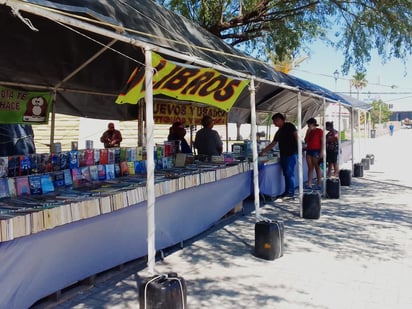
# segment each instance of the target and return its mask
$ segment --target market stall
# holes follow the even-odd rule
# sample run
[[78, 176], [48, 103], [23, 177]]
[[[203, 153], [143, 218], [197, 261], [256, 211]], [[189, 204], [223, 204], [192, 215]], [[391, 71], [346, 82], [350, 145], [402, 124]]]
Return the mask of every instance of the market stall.
[[[105, 270], [127, 260], [148, 255], [149, 267], [153, 267], [154, 257], [157, 250], [188, 238], [205, 229], [250, 194], [251, 182], [253, 178], [255, 194], [259, 194], [256, 142], [256, 112], [278, 111], [288, 115], [296, 115], [300, 129], [301, 121], [317, 114], [324, 104], [324, 96], [337, 101], [342, 99], [328, 91], [277, 72], [267, 65], [252, 60], [182, 19], [148, 1], [139, 1], [138, 5], [116, 1], [96, 1], [83, 1], [79, 3], [71, 1], [26, 1], [0, 0], [0, 32], [6, 44], [0, 53], [0, 85], [7, 87], [20, 87], [52, 92], [53, 97], [52, 114], [58, 112], [79, 116], [121, 120], [143, 118], [146, 126], [147, 149], [153, 149], [153, 71], [152, 52], [156, 52], [168, 61], [176, 61], [200, 68], [212, 68], [235, 79], [246, 80], [249, 84], [238, 95], [229, 112], [228, 120], [234, 122], [251, 122], [253, 142], [253, 175], [247, 170], [237, 175], [163, 196], [155, 196], [154, 173], [154, 162], [152, 156], [147, 156], [147, 202], [128, 205], [127, 210], [120, 210], [55, 227], [46, 231], [28, 235], [0, 243], [1, 259], [11, 257], [28, 264], [24, 266], [25, 274], [13, 275], [8, 264], [4, 264], [0, 270], [5, 277], [14, 278], [16, 285], [5, 288], [9, 296], [3, 300], [5, 305], [21, 302], [26, 305], [47, 294], [88, 276], [93, 272]], [[131, 73], [137, 66], [144, 69], [145, 115], [138, 115], [138, 105], [113, 103], [124, 89]], [[48, 239], [60, 245], [62, 234], [69, 238], [64, 248], [57, 249], [45, 278], [42, 270], [34, 267], [27, 256], [43, 255], [33, 245]], [[90, 227], [94, 241], [103, 245], [86, 252], [77, 269], [52, 267], [59, 257], [68, 258], [67, 252], [80, 252], [88, 242], [84, 239], [78, 240], [71, 237], [87, 232]], [[99, 254], [113, 247], [121, 237], [129, 243], [141, 236], [135, 247], [124, 250], [119, 244], [119, 257], [101, 254], [101, 266], [84, 271]], [[171, 205], [182, 208], [176, 213], [190, 214], [188, 220], [198, 223], [198, 228], [185, 231], [175, 238], [167, 238], [175, 234], [177, 226], [175, 212], [170, 213]], [[108, 235], [99, 233], [107, 219], [123, 226], [123, 221], [131, 223], [143, 222], [138, 229], [128, 228], [113, 235], [112, 241], [107, 241]], [[198, 204], [198, 196], [210, 191], [219, 192], [212, 209], [202, 216], [190, 211], [195, 204], [209, 210], [210, 198], [207, 205]], [[44, 287], [23, 297], [27, 290], [17, 288], [29, 278], [42, 278], [38, 284]], [[240, 181], [239, 191], [233, 190], [238, 195], [224, 194], [229, 199], [222, 203], [219, 198], [236, 181]], [[142, 23], [142, 16], [150, 16], [165, 23], [162, 27], [150, 20]], [[50, 37], [57, 38], [55, 44], [49, 44]], [[259, 207], [259, 197], [255, 196], [257, 211]], [[298, 178], [303, 179], [301, 167]], [[52, 131], [50, 146], [54, 141]], [[54, 279], [45, 282], [43, 278]], [[168, 31], [163, 31], [166, 24]]]

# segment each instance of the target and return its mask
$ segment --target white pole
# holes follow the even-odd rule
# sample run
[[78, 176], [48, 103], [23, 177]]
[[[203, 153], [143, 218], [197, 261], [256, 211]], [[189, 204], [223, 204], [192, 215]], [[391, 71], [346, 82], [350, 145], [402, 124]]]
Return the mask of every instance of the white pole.
[[325, 123], [326, 105], [326, 101], [324, 97], [323, 99], [323, 126], [322, 124], [323, 129], [322, 148], [322, 152], [323, 170], [322, 174], [323, 179], [322, 184], [323, 182], [323, 195], [325, 198], [326, 194], [326, 174], [327, 170], [326, 155], [326, 134]]
[[303, 217], [303, 211], [302, 207], [303, 197], [303, 168], [302, 161], [303, 157], [302, 150], [302, 115], [301, 96], [301, 92], [298, 92], [297, 96], [298, 112], [297, 118], [298, 132], [298, 167], [299, 189], [299, 195], [300, 213], [300, 217]]
[[361, 160], [362, 156], [361, 147], [361, 143], [360, 120], [360, 115], [361, 111], [359, 108], [357, 111], [357, 123], [358, 131], [357, 129], [358, 134], [357, 132], [358, 140], [358, 146], [359, 160]]
[[351, 144], [352, 164], [352, 174], [354, 171], [354, 166], [355, 162], [354, 153], [354, 110], [352, 106], [351, 108]]
[[258, 220], [260, 216], [260, 203], [259, 192], [260, 194], [259, 186], [258, 163], [257, 141], [257, 137], [256, 135], [257, 131], [256, 122], [256, 116], [255, 95], [255, 91], [254, 78], [251, 78], [249, 87], [250, 95], [251, 120], [251, 125], [252, 145], [253, 167], [253, 177], [254, 191], [254, 195], [255, 215]]
[[154, 274], [155, 258], [156, 253], [155, 244], [155, 203], [154, 180], [154, 158], [153, 154], [154, 148], [154, 129], [153, 106], [153, 73], [151, 49], [147, 47], [145, 49], [145, 84], [146, 90], [145, 94], [146, 108], [146, 140], [147, 144], [146, 148], [147, 156], [147, 182], [146, 186], [147, 190], [147, 224], [148, 258], [148, 270], [150, 274]]
[[338, 124], [338, 159], [338, 166], [340, 170], [341, 162], [341, 151], [342, 153], [341, 144], [341, 130], [342, 130], [341, 126], [342, 116], [341, 117], [342, 104], [339, 103], [339, 107]]

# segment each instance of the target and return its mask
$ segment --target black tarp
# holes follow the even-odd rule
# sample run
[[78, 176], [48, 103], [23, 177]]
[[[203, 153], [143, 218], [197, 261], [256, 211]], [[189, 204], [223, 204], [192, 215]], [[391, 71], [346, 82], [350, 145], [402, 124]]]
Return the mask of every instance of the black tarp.
[[[38, 31], [33, 30], [12, 12], [13, 3], [35, 4], [52, 13], [56, 13], [48, 9], [57, 9], [60, 17], [63, 13], [68, 13], [67, 18], [76, 19], [84, 17], [81, 22], [120, 34], [124, 37], [151, 44], [175, 52], [238, 72], [256, 76], [256, 111], [275, 111], [296, 116], [297, 99], [295, 91], [284, 89], [281, 85], [295, 87], [303, 91], [302, 102], [303, 120], [316, 114], [322, 104], [322, 100], [311, 96], [312, 93], [334, 100], [346, 101], [326, 89], [276, 71], [268, 65], [249, 58], [232, 48], [221, 40], [185, 19], [148, 0], [66, 0], [44, 1], [40, 0], [18, 1], [0, 1], [8, 5], [0, 5], [0, 33], [2, 41], [0, 52], [0, 84], [37, 89], [57, 89], [55, 112], [77, 116], [104, 119], [131, 120], [137, 118], [137, 106], [129, 104], [118, 105], [114, 102], [135, 66], [144, 62], [144, 54], [142, 48], [127, 42], [118, 41], [76, 73], [76, 70], [108, 44], [112, 38], [76, 27], [69, 29], [45, 14], [39, 14], [30, 8], [20, 8], [19, 14], [28, 20]], [[229, 115], [229, 122], [248, 122], [250, 115], [250, 97], [247, 88], [238, 99]], [[261, 80], [273, 82], [279, 85], [267, 84]], [[165, 53], [163, 57], [171, 57]]]

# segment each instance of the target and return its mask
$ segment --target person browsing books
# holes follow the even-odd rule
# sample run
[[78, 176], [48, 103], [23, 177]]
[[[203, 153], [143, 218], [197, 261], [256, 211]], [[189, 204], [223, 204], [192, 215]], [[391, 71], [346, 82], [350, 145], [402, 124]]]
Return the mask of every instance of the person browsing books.
[[327, 177], [331, 176], [333, 169], [333, 176], [338, 178], [339, 172], [338, 160], [339, 148], [339, 135], [338, 131], [334, 129], [333, 122], [329, 121], [331, 122], [326, 122], [325, 127], [328, 132], [326, 135], [326, 161], [328, 166], [327, 173]]
[[120, 143], [122, 142], [122, 136], [120, 131], [115, 129], [115, 127], [114, 123], [110, 122], [108, 125], [108, 129], [104, 132], [100, 139], [100, 140], [104, 145], [105, 149], [106, 148], [120, 147]]
[[321, 189], [321, 170], [319, 164], [322, 157], [322, 152], [323, 130], [319, 128], [317, 122], [315, 118], [311, 118], [307, 120], [307, 126], [308, 126], [305, 137], [306, 149], [306, 158], [308, 169], [308, 182], [307, 187], [312, 190], [313, 171], [315, 170], [317, 178], [317, 183], [315, 189]]
[[191, 154], [192, 152], [191, 148], [185, 138], [186, 132], [187, 134], [186, 130], [181, 122], [175, 122], [169, 129], [168, 141], [176, 141], [177, 152], [179, 152], [187, 154]]
[[217, 131], [213, 129], [214, 122], [211, 116], [205, 115], [202, 119], [201, 123], [202, 123], [203, 128], [196, 132], [195, 140], [194, 142], [194, 146], [197, 150], [199, 157], [206, 159], [210, 161], [212, 156], [221, 156], [223, 149], [223, 144], [219, 135]]
[[280, 165], [282, 169], [285, 181], [285, 192], [278, 196], [282, 198], [294, 198], [295, 184], [295, 167], [297, 162], [298, 150], [298, 137], [297, 130], [294, 124], [285, 121], [285, 117], [280, 113], [277, 113], [272, 116], [273, 123], [278, 129], [271, 143], [264, 148], [261, 152], [262, 155], [273, 148], [277, 144], [279, 145], [280, 161]]

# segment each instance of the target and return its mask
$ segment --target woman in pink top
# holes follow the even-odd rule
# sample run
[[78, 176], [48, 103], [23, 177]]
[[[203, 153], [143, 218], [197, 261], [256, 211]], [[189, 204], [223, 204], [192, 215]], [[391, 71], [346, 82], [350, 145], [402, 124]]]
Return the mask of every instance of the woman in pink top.
[[317, 122], [315, 118], [310, 118], [307, 122], [308, 127], [305, 138], [306, 148], [306, 157], [308, 168], [308, 188], [312, 190], [313, 171], [316, 171], [317, 180], [317, 184], [315, 189], [321, 190], [321, 170], [319, 165], [322, 154], [322, 150], [323, 130], [319, 128]]

